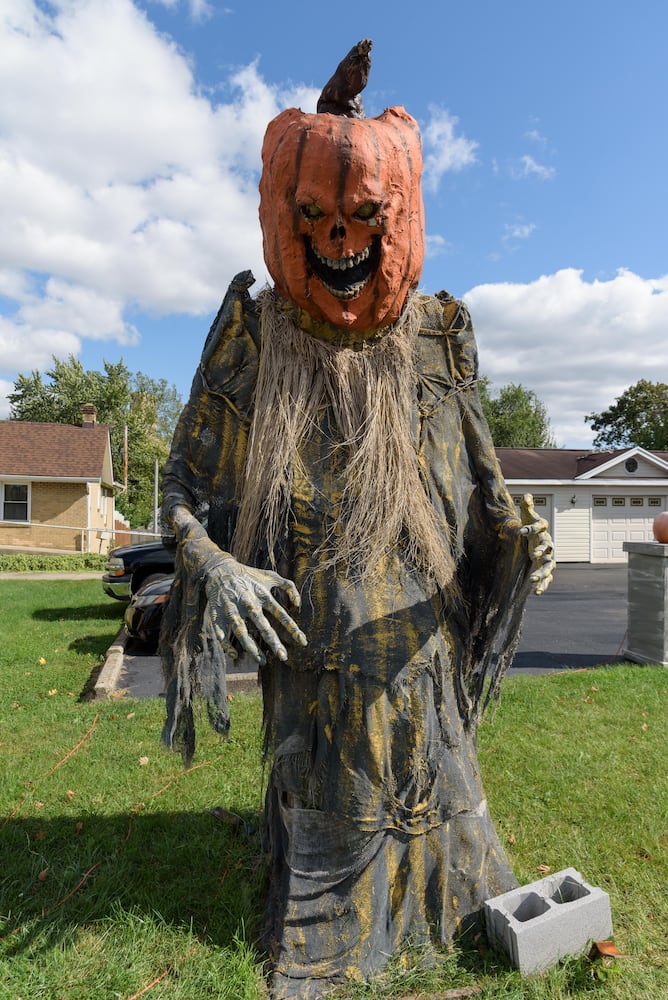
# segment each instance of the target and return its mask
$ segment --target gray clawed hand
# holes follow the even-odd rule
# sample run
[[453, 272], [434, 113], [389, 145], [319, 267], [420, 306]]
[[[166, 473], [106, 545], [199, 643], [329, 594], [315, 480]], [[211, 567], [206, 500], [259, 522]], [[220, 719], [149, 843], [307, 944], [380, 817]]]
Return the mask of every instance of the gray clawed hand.
[[554, 556], [554, 548], [552, 538], [548, 530], [548, 523], [535, 512], [532, 494], [525, 494], [520, 502], [520, 508], [522, 524], [520, 531], [521, 535], [527, 536], [529, 555], [532, 566], [531, 581], [533, 585], [533, 592], [537, 595], [544, 593], [551, 584], [556, 563]]
[[294, 642], [303, 646], [307, 645], [307, 638], [288, 613], [273, 596], [272, 590], [277, 588], [283, 592], [294, 606], [300, 608], [300, 597], [295, 584], [272, 571], [258, 569], [241, 564], [227, 554], [221, 556], [219, 563], [208, 573], [205, 586], [209, 605], [209, 611], [216, 635], [223, 645], [229, 648], [230, 633], [234, 634], [242, 648], [261, 665], [265, 663], [265, 656], [249, 632], [247, 622], [253, 625], [268, 648], [276, 657], [283, 661], [287, 660], [288, 653], [267, 616], [271, 615], [286, 631]]

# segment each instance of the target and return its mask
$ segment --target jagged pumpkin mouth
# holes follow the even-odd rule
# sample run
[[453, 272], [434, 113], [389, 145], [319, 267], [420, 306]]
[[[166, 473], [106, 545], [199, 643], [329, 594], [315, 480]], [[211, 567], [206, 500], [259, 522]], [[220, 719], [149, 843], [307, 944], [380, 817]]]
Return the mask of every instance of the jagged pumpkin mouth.
[[336, 258], [331, 258], [321, 254], [313, 247], [311, 239], [305, 235], [304, 239], [307, 263], [312, 274], [321, 282], [328, 292], [338, 299], [351, 300], [360, 295], [378, 268], [381, 256], [381, 236], [374, 237], [369, 245], [359, 253]]

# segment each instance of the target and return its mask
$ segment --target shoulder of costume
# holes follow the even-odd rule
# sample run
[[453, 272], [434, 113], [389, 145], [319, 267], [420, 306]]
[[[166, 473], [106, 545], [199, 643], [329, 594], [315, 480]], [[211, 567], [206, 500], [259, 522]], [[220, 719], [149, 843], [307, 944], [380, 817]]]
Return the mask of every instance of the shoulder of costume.
[[420, 327], [420, 333], [427, 336], [459, 335], [465, 333], [472, 337], [473, 331], [469, 310], [464, 302], [456, 298], [446, 291], [442, 290], [433, 295], [418, 293], [421, 314]]
[[458, 383], [462, 382], [469, 383], [477, 378], [478, 368], [477, 348], [470, 313], [465, 303], [445, 291], [441, 291], [433, 295], [417, 293], [420, 313], [418, 341], [425, 363], [432, 366], [439, 361], [447, 367]]
[[248, 292], [255, 280], [251, 271], [244, 271], [236, 275], [231, 282], [207, 336], [199, 365], [195, 373], [191, 390], [191, 401], [198, 406], [203, 393], [205, 397], [220, 399], [232, 410], [246, 420], [251, 409], [259, 357], [259, 337], [258, 306]]
[[259, 342], [257, 307], [248, 290], [255, 282], [254, 274], [249, 270], [238, 273], [231, 281], [215, 318], [209, 330], [202, 353], [200, 367], [204, 370], [215, 355], [222, 341], [231, 337], [249, 336], [257, 349]]

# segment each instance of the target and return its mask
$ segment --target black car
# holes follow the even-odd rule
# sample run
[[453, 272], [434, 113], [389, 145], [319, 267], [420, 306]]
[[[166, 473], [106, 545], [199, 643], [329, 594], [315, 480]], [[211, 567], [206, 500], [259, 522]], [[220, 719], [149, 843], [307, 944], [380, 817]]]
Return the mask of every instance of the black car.
[[124, 618], [126, 628], [130, 636], [142, 644], [142, 651], [149, 654], [156, 653], [163, 612], [168, 602], [174, 577], [170, 575], [154, 581], [145, 583], [133, 596], [125, 611]]
[[129, 600], [144, 584], [158, 580], [174, 573], [174, 565], [175, 547], [164, 540], [133, 545], [121, 546], [110, 551], [102, 581], [103, 590], [108, 596], [121, 600]]

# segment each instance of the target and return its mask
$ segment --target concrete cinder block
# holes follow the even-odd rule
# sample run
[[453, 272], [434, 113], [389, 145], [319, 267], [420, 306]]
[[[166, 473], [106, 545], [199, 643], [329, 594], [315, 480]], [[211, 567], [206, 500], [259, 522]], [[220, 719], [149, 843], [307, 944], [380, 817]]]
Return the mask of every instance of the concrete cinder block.
[[578, 955], [585, 951], [590, 940], [605, 940], [613, 934], [609, 896], [602, 890], [588, 884], [574, 868], [568, 868], [530, 884], [515, 889], [485, 902], [484, 906], [487, 935], [491, 945], [507, 954], [512, 964], [524, 975], [540, 972], [557, 963], [561, 958]]

